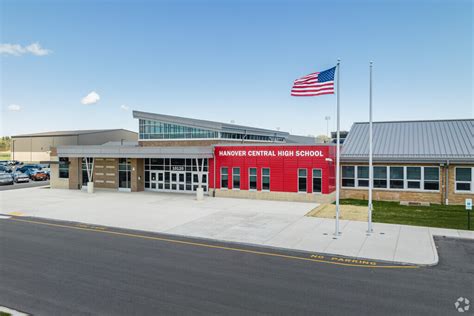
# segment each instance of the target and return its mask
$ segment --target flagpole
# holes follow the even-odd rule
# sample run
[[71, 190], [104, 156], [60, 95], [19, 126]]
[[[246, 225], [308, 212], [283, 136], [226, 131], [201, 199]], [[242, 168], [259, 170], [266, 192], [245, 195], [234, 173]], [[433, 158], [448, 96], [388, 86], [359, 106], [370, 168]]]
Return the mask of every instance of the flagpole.
[[372, 110], [372, 71], [373, 63], [371, 60], [369, 68], [369, 182], [368, 205], [368, 228], [367, 233], [373, 233], [372, 221], [372, 217], [373, 205], [372, 201], [373, 181], [373, 133]]
[[335, 236], [341, 235], [339, 226], [340, 204], [339, 202], [340, 198], [340, 59], [338, 59], [337, 64], [337, 92], [336, 90], [337, 96], [337, 108], [336, 112], [337, 130], [336, 135], [337, 133], [336, 139], [337, 143], [336, 144], [336, 209], [335, 232]]

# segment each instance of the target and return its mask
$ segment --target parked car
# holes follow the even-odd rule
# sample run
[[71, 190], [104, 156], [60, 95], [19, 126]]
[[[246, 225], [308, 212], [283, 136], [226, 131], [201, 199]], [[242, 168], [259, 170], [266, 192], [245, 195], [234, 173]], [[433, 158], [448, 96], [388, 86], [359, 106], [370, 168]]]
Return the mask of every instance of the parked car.
[[28, 169], [28, 174], [31, 180], [36, 181], [45, 181], [49, 179], [49, 177], [47, 173], [41, 170], [35, 169]]
[[22, 164], [23, 163], [17, 160], [11, 160], [7, 162], [9, 163], [8, 164], [12, 166], [18, 166]]
[[21, 172], [27, 175], [31, 180], [38, 181], [48, 180], [49, 178], [48, 174], [41, 169], [41, 165], [37, 164], [28, 164], [30, 165], [25, 165], [17, 169], [17, 171]]
[[16, 171], [12, 173], [13, 178], [15, 183], [25, 182], [29, 182], [30, 178], [28, 175], [19, 171]]
[[39, 170], [41, 170], [47, 174], [49, 180], [50, 178], [50, 165], [48, 164], [40, 164], [41, 169]]
[[9, 161], [5, 160], [1, 160], [0, 162], [0, 166], [7, 166], [9, 163]]
[[13, 185], [14, 181], [12, 175], [9, 173], [4, 172], [0, 172], [0, 185]]
[[12, 173], [12, 169], [9, 166], [5, 165], [0, 165], [0, 172], [11, 173]]

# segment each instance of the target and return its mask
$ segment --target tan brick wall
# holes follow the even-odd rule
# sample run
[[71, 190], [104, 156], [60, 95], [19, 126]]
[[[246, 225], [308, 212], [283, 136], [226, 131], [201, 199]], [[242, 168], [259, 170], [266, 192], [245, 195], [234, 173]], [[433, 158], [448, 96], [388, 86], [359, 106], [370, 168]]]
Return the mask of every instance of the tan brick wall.
[[[373, 199], [377, 201], [406, 201], [427, 202], [435, 204], [442, 204], [442, 196], [440, 192], [415, 192], [403, 191], [383, 190], [373, 189]], [[368, 200], [368, 190], [354, 189], [341, 189], [341, 198], [346, 199], [357, 199]]]
[[94, 186], [97, 188], [103, 188], [114, 189], [118, 188], [118, 159], [114, 158], [95, 158], [94, 163]]
[[[59, 178], [59, 164], [55, 163], [54, 163], [50, 165], [50, 184], [51, 188], [56, 189], [69, 189], [69, 178]], [[52, 158], [51, 156], [51, 161], [59, 161], [59, 159], [57, 156], [53, 156]]]
[[132, 169], [131, 174], [131, 191], [133, 192], [144, 191], [144, 159], [131, 159], [131, 165]]
[[69, 168], [69, 189], [80, 189], [80, 185], [82, 184], [82, 175], [81, 171], [82, 167], [82, 159], [80, 158], [69, 158], [69, 163], [70, 161]]
[[[226, 190], [216, 189], [215, 197], [221, 197], [244, 198], [250, 199], [271, 200], [290, 201], [307, 202], [328, 203], [332, 203], [335, 199], [335, 193], [329, 194], [316, 194], [306, 193], [284, 192], [271, 192], [259, 191], [237, 190]], [[212, 196], [212, 188], [210, 193]]]
[[449, 204], [452, 205], [464, 205], [465, 201], [465, 199], [469, 198], [474, 199], [474, 194], [464, 193], [455, 193], [455, 167], [474, 167], [474, 165], [450, 165], [449, 168], [448, 173], [449, 171], [448, 194]]

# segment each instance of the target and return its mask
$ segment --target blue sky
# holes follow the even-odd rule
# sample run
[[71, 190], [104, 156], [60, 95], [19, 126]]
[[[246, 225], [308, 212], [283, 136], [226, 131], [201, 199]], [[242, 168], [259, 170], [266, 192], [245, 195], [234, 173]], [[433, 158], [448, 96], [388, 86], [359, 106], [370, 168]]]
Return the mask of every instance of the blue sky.
[[[293, 80], [308, 73], [333, 67], [339, 57], [341, 61], [341, 127], [348, 130], [354, 121], [366, 121], [368, 116], [368, 61], [374, 60], [374, 120], [448, 119], [473, 117], [473, 2], [468, 0], [424, 1], [131, 1], [23, 1], [3, 0], [1, 4], [1, 43], [20, 46], [2, 46], [1, 67], [1, 133], [7, 135], [54, 130], [105, 128], [125, 128], [136, 130], [139, 124], [132, 117], [132, 109], [166, 114], [221, 121], [281, 130], [303, 135], [326, 133], [325, 116], [331, 116], [330, 127], [335, 128], [335, 95], [300, 98], [289, 96]], [[100, 100], [93, 104], [82, 104], [80, 100], [93, 91], [100, 95]]]

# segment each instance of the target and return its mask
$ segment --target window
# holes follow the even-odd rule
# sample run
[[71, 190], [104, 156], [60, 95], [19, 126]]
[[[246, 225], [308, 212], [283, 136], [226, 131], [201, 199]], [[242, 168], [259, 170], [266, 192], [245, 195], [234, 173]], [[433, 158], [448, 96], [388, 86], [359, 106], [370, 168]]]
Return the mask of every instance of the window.
[[270, 169], [268, 168], [262, 168], [262, 190], [267, 191], [271, 190], [270, 189]]
[[407, 178], [407, 189], [421, 189], [421, 167], [408, 167], [406, 168]]
[[298, 169], [298, 192], [307, 192], [307, 170], [305, 169]]
[[175, 139], [218, 138], [219, 134], [217, 131], [208, 130], [180, 125], [161, 122], [152, 120], [139, 119], [139, 133], [140, 139]]
[[367, 166], [357, 166], [357, 186], [360, 187], [368, 187], [369, 185], [369, 167]]
[[322, 173], [321, 169], [313, 169], [312, 172], [312, 187], [313, 193], [321, 193], [322, 189]]
[[68, 158], [64, 157], [60, 157], [62, 158], [59, 158], [59, 178], [69, 178], [69, 162]]
[[257, 169], [255, 168], [250, 168], [249, 171], [249, 189], [252, 190], [256, 190], [257, 188]]
[[[395, 166], [373, 166], [373, 187], [377, 189], [414, 190], [425, 190], [430, 191], [439, 190], [439, 167]], [[342, 166], [342, 187], [368, 188], [369, 183], [369, 171], [368, 166]], [[472, 184], [468, 185], [462, 184], [459, 186], [472, 188]], [[474, 178], [474, 175], [470, 179]], [[471, 183], [471, 181], [466, 182]]]
[[347, 187], [355, 187], [355, 167], [353, 166], [342, 166], [342, 186]]
[[374, 168], [373, 175], [373, 184], [374, 188], [387, 188], [387, 170], [386, 166], [376, 166], [372, 168]]
[[234, 168], [232, 169], [233, 183], [233, 189], [240, 189], [240, 168]]
[[221, 188], [223, 188], [227, 189], [228, 187], [228, 168], [226, 167], [222, 167], [221, 170]]
[[455, 170], [455, 191], [469, 192], [473, 191], [473, 178], [474, 168], [462, 167], [456, 167]]
[[424, 167], [424, 190], [439, 190], [439, 168], [437, 167]]
[[390, 170], [390, 188], [393, 189], [403, 189], [404, 187], [404, 167], [397, 167], [399, 166], [393, 167], [391, 165]]
[[127, 158], [119, 158], [119, 188], [126, 189], [130, 189], [131, 187], [131, 159]]

